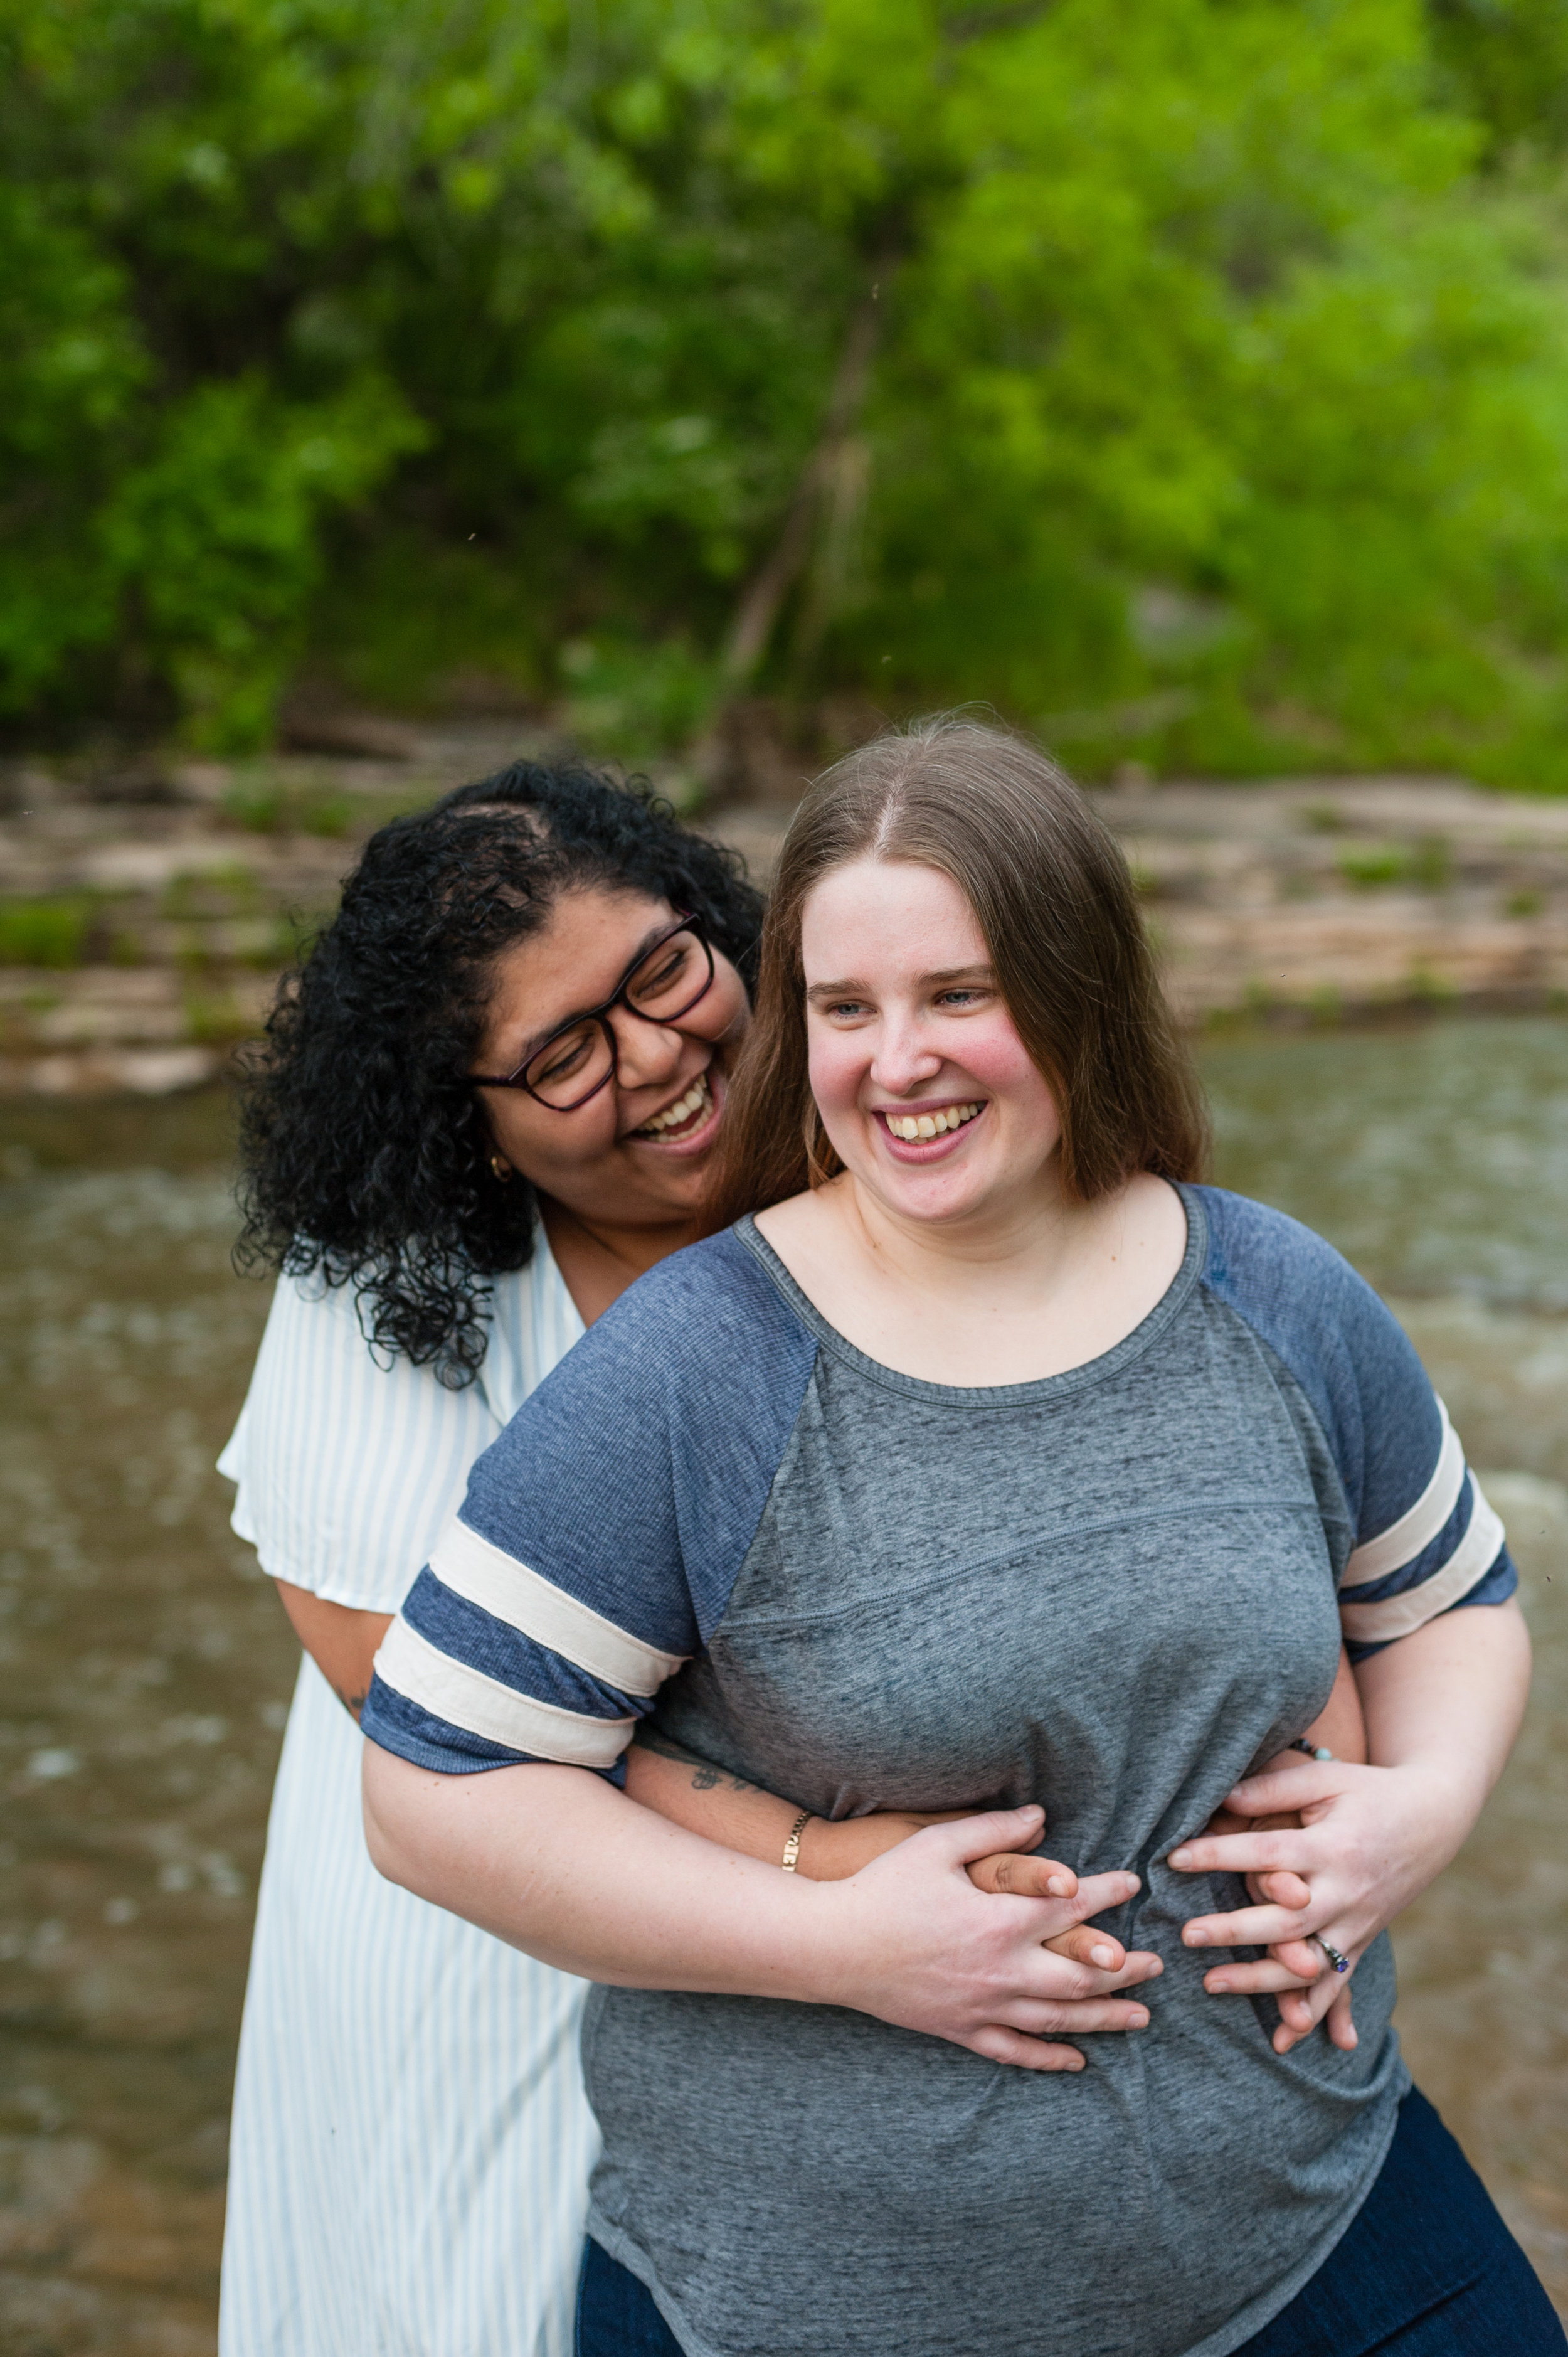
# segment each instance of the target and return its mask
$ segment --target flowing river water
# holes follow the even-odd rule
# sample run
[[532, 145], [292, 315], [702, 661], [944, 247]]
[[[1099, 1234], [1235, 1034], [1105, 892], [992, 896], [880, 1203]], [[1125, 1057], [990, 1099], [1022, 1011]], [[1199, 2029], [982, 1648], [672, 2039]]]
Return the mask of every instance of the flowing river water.
[[[0, 2346], [13, 2357], [211, 2357], [229, 2093], [268, 1792], [297, 1656], [269, 1584], [227, 1526], [229, 1491], [211, 1468], [238, 1405], [265, 1310], [265, 1289], [231, 1275], [227, 1108], [217, 1096], [151, 1103], [0, 1108]], [[1460, 1860], [1398, 1928], [1402, 2027], [1415, 2072], [1455, 2126], [1568, 2314], [1568, 1867], [1563, 1835], [1568, 1795], [1568, 1024], [1545, 1019], [1447, 1022], [1398, 1032], [1231, 1039], [1205, 1046], [1221, 1180], [1292, 1211], [1332, 1237], [1392, 1301], [1418, 1343], [1509, 1529], [1522, 1568], [1539, 1666], [1530, 1719], [1515, 1760]]]

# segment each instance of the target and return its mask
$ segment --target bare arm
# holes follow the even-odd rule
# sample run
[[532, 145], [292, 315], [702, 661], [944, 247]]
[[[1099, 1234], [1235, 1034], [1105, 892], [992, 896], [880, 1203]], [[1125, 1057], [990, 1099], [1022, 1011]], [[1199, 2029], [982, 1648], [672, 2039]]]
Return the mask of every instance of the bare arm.
[[[627, 1792], [633, 1800], [675, 1824], [764, 1863], [779, 1867], [786, 1842], [802, 1813], [795, 1804], [705, 1760], [644, 1724], [627, 1755]], [[810, 1815], [800, 1835], [797, 1872], [815, 1881], [844, 1880], [928, 1824], [957, 1822], [975, 1812], [953, 1810], [930, 1813], [891, 1811], [839, 1821]], [[1063, 1888], [1048, 1891], [1043, 1883], [1037, 1896], [1070, 1896], [1077, 1883], [1069, 1869], [1058, 1867]]]
[[847, 2006], [1027, 2068], [1078, 2069], [1078, 2050], [1045, 2042], [1053, 2035], [1142, 2027], [1146, 2009], [1113, 1994], [1157, 1973], [1155, 1957], [1131, 1957], [1120, 1975], [1093, 1970], [1047, 1952], [1040, 1943], [1133, 1894], [1137, 1878], [1122, 1873], [1090, 1878], [1071, 1900], [986, 1897], [974, 1890], [962, 1870], [969, 1857], [1039, 1836], [1039, 1811], [992, 1814], [920, 1832], [847, 1881], [821, 1884], [721, 1847], [652, 1814], [586, 1770], [540, 1764], [458, 1775], [435, 1775], [367, 1743], [364, 1773], [367, 1843], [382, 1874], [559, 1968], [615, 1986], [717, 1991]]
[[1366, 1721], [1359, 1685], [1345, 1646], [1341, 1645], [1336, 1681], [1327, 1705], [1317, 1719], [1305, 1731], [1304, 1741], [1330, 1749], [1337, 1760], [1364, 1764], [1369, 1758]]
[[1266, 1976], [1303, 1960], [1314, 1983], [1296, 2002], [1281, 1997], [1286, 2027], [1274, 2041], [1284, 2051], [1319, 2018], [1337, 1995], [1337, 1980], [1302, 1943], [1320, 1933], [1354, 1964], [1370, 1943], [1446, 1867], [1473, 1827], [1516, 1738], [1528, 1695], [1530, 1658], [1529, 1633], [1516, 1600], [1449, 1611], [1363, 1662], [1355, 1673], [1366, 1720], [1370, 1764], [1309, 1762], [1247, 1780], [1227, 1803], [1248, 1819], [1299, 1810], [1301, 1827], [1203, 1836], [1173, 1851], [1169, 1863], [1180, 1871], [1290, 1872], [1306, 1883], [1309, 1902], [1299, 1910], [1266, 1904], [1189, 1921], [1183, 1937], [1192, 1947], [1271, 1943], [1283, 1953], [1271, 1963], [1224, 1965], [1206, 1978], [1214, 1992], [1252, 1994], [1262, 1987], [1301, 1986], [1301, 1977], [1282, 1984]]
[[[645, 1722], [627, 1756], [627, 1792], [640, 1804], [673, 1823], [767, 1864], [778, 1865], [800, 1813], [795, 1804], [691, 1751]], [[800, 1834], [797, 1871], [816, 1881], [844, 1880], [928, 1824], [955, 1822], [970, 1812], [889, 1811], [835, 1822], [811, 1815]], [[966, 1870], [977, 1889], [1040, 1897], [1074, 1895], [1078, 1877], [1060, 1861], [1011, 1851], [972, 1860]], [[1361, 1703], [1344, 1648], [1330, 1701], [1305, 1738], [1333, 1751], [1337, 1759], [1363, 1761], [1367, 1755]], [[1050, 1942], [1057, 1953], [1118, 1970], [1126, 1953], [1108, 1935], [1084, 1927]], [[1305, 1903], [1305, 1885], [1281, 1876], [1254, 1895], [1277, 1898], [1287, 1906]], [[1217, 1819], [1215, 1829], [1243, 1831], [1245, 1820]], [[1273, 1822], [1298, 1824], [1294, 1816]]]
[[[640, 1804], [688, 1829], [776, 1868], [802, 1813], [794, 1804], [701, 1758], [645, 1724], [628, 1755], [627, 1792]], [[972, 1809], [940, 1812], [888, 1811], [835, 1822], [811, 1814], [800, 1829], [796, 1872], [816, 1881], [843, 1881], [929, 1825], [958, 1823], [974, 1816]], [[971, 1858], [965, 1870], [977, 1889], [1039, 1898], [1072, 1898], [1079, 1888], [1076, 1873], [1060, 1860], [1009, 1849]], [[1128, 1953], [1113, 1935], [1083, 1922], [1044, 1942], [1056, 1953], [1112, 1972], [1120, 1972]], [[1025, 1846], [1038, 1837], [1037, 1819]]]
[[297, 1637], [350, 1716], [358, 1722], [369, 1691], [374, 1656], [391, 1622], [392, 1615], [353, 1609], [330, 1602], [306, 1589], [279, 1579], [275, 1583], [285, 1612]]
[[[650, 1811], [716, 1844], [776, 1866], [799, 1813], [793, 1805], [644, 1729], [628, 1757], [627, 1790], [632, 1798]], [[295, 1632], [356, 1723], [369, 1691], [375, 1655], [392, 1616], [344, 1607], [278, 1579], [279, 1593]], [[972, 1813], [951, 1811], [927, 1814], [889, 1813], [833, 1824], [813, 1817], [803, 1834], [798, 1870], [811, 1880], [843, 1880], [928, 1824], [953, 1822]], [[967, 1868], [978, 1889], [1070, 1898], [1077, 1890], [1077, 1877], [1057, 1861], [1021, 1857], [1015, 1852], [977, 1858]], [[1119, 1972], [1127, 1953], [1111, 1935], [1078, 1926], [1050, 1941], [1055, 1953]]]

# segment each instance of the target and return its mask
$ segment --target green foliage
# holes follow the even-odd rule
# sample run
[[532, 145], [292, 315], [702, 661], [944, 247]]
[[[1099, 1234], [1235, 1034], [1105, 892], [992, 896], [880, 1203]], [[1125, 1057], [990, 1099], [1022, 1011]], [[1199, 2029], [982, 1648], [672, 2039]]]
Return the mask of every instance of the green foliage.
[[1568, 6], [1563, 0], [1432, 0], [1430, 14], [1439, 86], [1449, 99], [1469, 109], [1486, 124], [1491, 156], [1497, 159], [1525, 145], [1560, 151], [1568, 142]]
[[332, 840], [348, 834], [354, 815], [353, 807], [347, 796], [309, 785], [291, 784], [264, 771], [241, 779], [223, 793], [221, 808], [230, 823], [251, 833], [272, 834], [295, 831]]
[[633, 761], [652, 748], [682, 744], [696, 734], [713, 703], [717, 684], [713, 665], [698, 660], [682, 640], [653, 646], [609, 636], [573, 640], [560, 650], [559, 665], [571, 688], [564, 716], [574, 736], [589, 750]]
[[[92, 712], [167, 726], [216, 750], [264, 744], [283, 684], [304, 660], [359, 696], [411, 704], [465, 685], [560, 702], [584, 742], [632, 761], [691, 740], [726, 685], [868, 692], [885, 705], [982, 696], [1041, 726], [1080, 769], [1459, 763], [1484, 776], [1568, 787], [1562, 635], [1568, 588], [1568, 251], [1556, 151], [1568, 126], [1568, 4], [1541, 0], [1074, 0], [989, 8], [940, 0], [7, 0], [0, 15], [0, 705], [20, 725]], [[252, 802], [249, 825], [336, 823]]]
[[0, 966], [67, 970], [81, 965], [93, 914], [93, 903], [86, 898], [64, 898], [0, 900]]
[[1432, 891], [1443, 890], [1451, 880], [1453, 866], [1452, 848], [1444, 837], [1430, 836], [1412, 845], [1369, 845], [1344, 852], [1337, 863], [1341, 875], [1354, 886], [1365, 889], [1403, 884]]

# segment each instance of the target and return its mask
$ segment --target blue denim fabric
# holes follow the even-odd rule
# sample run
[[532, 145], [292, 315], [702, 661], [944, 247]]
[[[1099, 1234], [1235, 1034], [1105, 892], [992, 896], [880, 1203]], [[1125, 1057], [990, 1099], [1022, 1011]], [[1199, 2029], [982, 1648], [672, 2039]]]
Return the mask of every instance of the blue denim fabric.
[[644, 2286], [590, 2237], [586, 2242], [577, 2298], [575, 2347], [577, 2357], [682, 2357], [682, 2352]]
[[[1413, 2089], [1402, 2103], [1395, 2137], [1371, 2194], [1333, 2254], [1297, 2297], [1234, 2357], [1563, 2357], [1568, 2341], [1542, 2287], [1456, 2143], [1427, 2100]], [[682, 2357], [681, 2348], [642, 2284], [590, 2239], [586, 2246], [577, 2311], [576, 2357]]]
[[1326, 2262], [1281, 2313], [1235, 2353], [1235, 2357], [1370, 2357], [1370, 2352], [1397, 2352], [1397, 2357], [1563, 2357], [1568, 2339], [1526, 2256], [1512, 2237], [1455, 2140], [1420, 2091], [1412, 2089], [1401, 2104], [1397, 2132], [1371, 2194]]

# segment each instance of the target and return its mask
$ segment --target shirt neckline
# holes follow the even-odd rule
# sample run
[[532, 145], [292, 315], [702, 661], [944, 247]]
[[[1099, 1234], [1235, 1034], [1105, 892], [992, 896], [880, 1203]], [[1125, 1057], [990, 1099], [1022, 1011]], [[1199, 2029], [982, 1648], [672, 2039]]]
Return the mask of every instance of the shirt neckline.
[[1084, 1390], [1116, 1374], [1152, 1348], [1177, 1317], [1197, 1284], [1209, 1248], [1207, 1211], [1196, 1188], [1173, 1180], [1186, 1214], [1187, 1235], [1182, 1263], [1165, 1293], [1135, 1328], [1107, 1351], [1076, 1367], [1023, 1383], [992, 1386], [951, 1386], [908, 1375], [865, 1353], [827, 1319], [805, 1294], [772, 1246], [757, 1228], [752, 1214], [745, 1215], [730, 1231], [778, 1290], [795, 1317], [832, 1355], [870, 1381], [909, 1398], [967, 1409], [985, 1409], [1042, 1403]]

